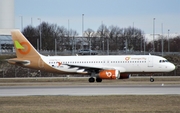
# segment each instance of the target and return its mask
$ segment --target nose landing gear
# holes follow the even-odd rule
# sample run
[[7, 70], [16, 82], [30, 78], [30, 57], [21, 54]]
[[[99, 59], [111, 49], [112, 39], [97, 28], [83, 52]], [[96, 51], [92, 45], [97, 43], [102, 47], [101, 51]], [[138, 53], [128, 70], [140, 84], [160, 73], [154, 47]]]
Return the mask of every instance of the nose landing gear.
[[154, 79], [151, 75], [150, 80], [150, 82], [154, 82]]

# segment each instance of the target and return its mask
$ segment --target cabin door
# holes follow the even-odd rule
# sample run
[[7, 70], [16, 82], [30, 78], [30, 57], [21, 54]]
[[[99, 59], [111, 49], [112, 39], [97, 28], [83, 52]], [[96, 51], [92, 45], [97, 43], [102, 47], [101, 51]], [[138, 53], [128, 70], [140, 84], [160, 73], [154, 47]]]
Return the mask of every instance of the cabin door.
[[153, 67], [153, 59], [154, 58], [150, 57], [148, 59], [148, 67]]

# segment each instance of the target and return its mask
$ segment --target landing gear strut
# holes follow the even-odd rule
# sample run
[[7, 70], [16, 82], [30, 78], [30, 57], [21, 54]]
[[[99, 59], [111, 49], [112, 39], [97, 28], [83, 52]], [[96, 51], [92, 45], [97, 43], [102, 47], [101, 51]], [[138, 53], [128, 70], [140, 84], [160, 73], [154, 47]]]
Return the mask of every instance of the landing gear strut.
[[95, 76], [96, 78], [96, 82], [102, 82], [102, 79], [97, 77], [96, 76], [95, 74], [97, 73], [94, 71], [91, 72], [91, 77], [89, 79], [90, 84], [91, 83], [95, 82]]

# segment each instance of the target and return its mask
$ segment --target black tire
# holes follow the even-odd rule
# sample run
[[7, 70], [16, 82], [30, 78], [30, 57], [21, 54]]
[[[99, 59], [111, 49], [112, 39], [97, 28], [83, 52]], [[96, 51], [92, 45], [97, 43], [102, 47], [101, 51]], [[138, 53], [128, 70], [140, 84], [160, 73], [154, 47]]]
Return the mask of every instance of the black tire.
[[150, 78], [150, 82], [154, 82], [154, 78]]
[[89, 77], [89, 82], [92, 83], [96, 80], [92, 77], [90, 79]]
[[102, 82], [102, 79], [100, 78], [96, 78], [96, 82]]

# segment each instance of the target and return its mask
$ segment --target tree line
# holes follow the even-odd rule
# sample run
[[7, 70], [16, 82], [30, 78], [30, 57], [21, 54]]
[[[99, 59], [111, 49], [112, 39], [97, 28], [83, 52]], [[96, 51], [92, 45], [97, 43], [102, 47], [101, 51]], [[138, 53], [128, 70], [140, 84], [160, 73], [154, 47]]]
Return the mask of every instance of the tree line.
[[[132, 27], [122, 28], [115, 26], [112, 25], [108, 27], [104, 24], [101, 24], [95, 32], [93, 29], [89, 28], [84, 31], [83, 36], [79, 36], [78, 32], [77, 31], [72, 29], [68, 29], [63, 26], [59, 26], [56, 24], [50, 24], [47, 22], [42, 22], [41, 24], [35, 27], [29, 25], [24, 28], [22, 32], [32, 44], [35, 48], [39, 49], [40, 45], [40, 35], [41, 33], [42, 41], [42, 50], [55, 50], [55, 42], [57, 46], [57, 51], [72, 50], [89, 49], [105, 51], [105, 50], [112, 51], [117, 51], [126, 49], [134, 51], [143, 51], [145, 47], [147, 52], [148, 51], [152, 51], [153, 49], [153, 42], [147, 42], [145, 39], [144, 32], [140, 29]], [[163, 39], [164, 47], [164, 52], [168, 52], [169, 49], [172, 52], [179, 52], [180, 50], [179, 44], [180, 42], [180, 36], [175, 36], [177, 37], [172, 37], [168, 40], [165, 36]], [[154, 42], [154, 47], [156, 52], [158, 52], [162, 51], [162, 40], [157, 38]]]

